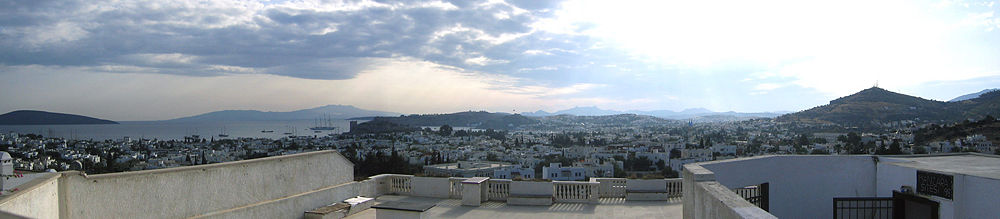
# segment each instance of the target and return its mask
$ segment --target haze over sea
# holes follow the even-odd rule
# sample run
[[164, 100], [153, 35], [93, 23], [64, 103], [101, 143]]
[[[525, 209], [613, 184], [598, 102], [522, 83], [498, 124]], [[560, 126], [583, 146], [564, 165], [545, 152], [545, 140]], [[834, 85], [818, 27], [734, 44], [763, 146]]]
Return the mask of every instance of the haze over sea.
[[[163, 140], [182, 139], [186, 136], [197, 135], [205, 139], [240, 138], [244, 137], [255, 138], [270, 138], [275, 139], [287, 136], [283, 133], [292, 133], [297, 136], [323, 136], [333, 133], [341, 133], [349, 131], [349, 120], [332, 120], [333, 125], [336, 129], [317, 132], [308, 129], [316, 126], [315, 120], [290, 120], [288, 121], [242, 121], [220, 122], [189, 122], [185, 123], [152, 121], [125, 121], [118, 124], [82, 125], [0, 125], [0, 133], [15, 132], [21, 134], [38, 134], [47, 137], [56, 137], [81, 140], [88, 139], [98, 140], [117, 139], [128, 137], [135, 139], [158, 139]], [[228, 137], [219, 137], [218, 134], [228, 134]], [[265, 133], [264, 130], [274, 131]]]

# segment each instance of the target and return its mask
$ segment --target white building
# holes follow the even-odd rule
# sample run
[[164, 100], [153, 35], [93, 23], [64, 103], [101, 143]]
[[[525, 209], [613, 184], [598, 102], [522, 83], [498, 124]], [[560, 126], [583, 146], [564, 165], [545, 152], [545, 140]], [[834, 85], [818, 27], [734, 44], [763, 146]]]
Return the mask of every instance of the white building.
[[424, 173], [428, 175], [435, 176], [471, 177], [488, 177], [493, 176], [495, 171], [507, 168], [514, 168], [515, 166], [509, 163], [497, 162], [473, 161], [460, 161], [456, 163], [448, 163], [424, 166]]
[[500, 179], [535, 179], [535, 174], [534, 170], [530, 168], [516, 167], [507, 167], [509, 168], [504, 168], [497, 170], [495, 170], [492, 177]]
[[586, 179], [586, 170], [582, 167], [562, 167], [560, 163], [551, 163], [550, 166], [542, 168], [543, 172], [543, 179], [557, 180], [564, 181], [571, 181], [582, 180]]
[[[836, 155], [808, 155], [786, 156], [774, 155], [690, 164], [684, 166], [684, 208], [683, 213], [685, 218], [717, 218], [721, 215], [741, 215], [745, 218], [753, 214], [768, 213], [779, 218], [889, 218], [889, 216], [908, 218], [1000, 218], [1000, 212], [997, 208], [1000, 198], [1000, 156], [970, 153], [937, 156], [917, 155], [910, 156]], [[740, 195], [728, 191], [732, 189], [747, 188], [751, 186], [767, 187], [767, 205], [757, 209], [751, 209], [756, 205], [739, 200], [732, 202], [726, 197], [735, 197], [739, 199]], [[732, 206], [751, 206], [739, 210]]]

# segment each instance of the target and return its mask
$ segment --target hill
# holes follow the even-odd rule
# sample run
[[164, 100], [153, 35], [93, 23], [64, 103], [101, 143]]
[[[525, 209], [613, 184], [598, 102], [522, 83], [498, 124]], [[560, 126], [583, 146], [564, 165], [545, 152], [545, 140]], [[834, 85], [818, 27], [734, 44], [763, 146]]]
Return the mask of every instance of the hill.
[[992, 117], [983, 117], [985, 118], [975, 122], [966, 121], [946, 126], [932, 125], [927, 126], [914, 131], [914, 142], [919, 145], [935, 141], [951, 141], [964, 138], [971, 135], [983, 135], [986, 139], [994, 144], [1000, 144], [1000, 122]]
[[976, 98], [980, 97], [982, 94], [994, 91], [1000, 90], [1000, 89], [985, 89], [983, 90], [975, 93], [967, 94], [960, 96], [948, 101], [949, 102], [957, 102]]
[[19, 110], [0, 115], [0, 125], [68, 125], [91, 124], [119, 124], [113, 121], [78, 115], [29, 110]]
[[848, 96], [832, 100], [829, 104], [798, 112], [784, 115], [777, 118], [778, 121], [789, 122], [798, 122], [824, 124], [833, 124], [850, 127], [878, 127], [888, 122], [907, 121], [912, 121], [920, 123], [945, 123], [969, 119], [979, 119], [986, 115], [996, 115], [1000, 110], [1000, 92], [992, 92], [984, 94], [978, 98], [957, 102], [944, 102], [925, 99], [893, 92], [879, 88], [873, 87]]
[[756, 113], [726, 112], [716, 112], [702, 108], [697, 108], [687, 109], [680, 111], [662, 110], [642, 111], [638, 110], [620, 111], [601, 109], [592, 105], [591, 107], [576, 107], [551, 113], [541, 110], [533, 112], [528, 112], [523, 114], [524, 116], [535, 117], [541, 117], [561, 115], [588, 116], [600, 116], [630, 114], [653, 116], [668, 119], [698, 119], [701, 117], [721, 117], [732, 118], [732, 120], [739, 120], [755, 118], [773, 118], [785, 113], [782, 112], [766, 112]]
[[474, 112], [464, 112], [444, 114], [410, 115], [395, 117], [377, 117], [372, 121], [385, 121], [398, 124], [413, 126], [438, 126], [447, 125], [455, 127], [473, 127], [483, 129], [499, 129], [508, 130], [519, 126], [538, 123], [538, 120], [516, 114], [496, 113], [491, 113], [482, 111]]
[[374, 134], [385, 133], [408, 132], [417, 131], [421, 129], [413, 126], [394, 123], [388, 121], [382, 120], [373, 120], [367, 122], [361, 123], [356, 126], [352, 127], [350, 131], [351, 134]]
[[266, 112], [254, 110], [231, 110], [217, 111], [188, 117], [166, 120], [166, 122], [205, 122], [228, 121], [271, 121], [294, 120], [306, 120], [322, 118], [341, 119], [345, 119], [358, 117], [385, 116], [400, 115], [397, 113], [360, 109], [349, 105], [328, 105], [326, 106], [287, 112]]

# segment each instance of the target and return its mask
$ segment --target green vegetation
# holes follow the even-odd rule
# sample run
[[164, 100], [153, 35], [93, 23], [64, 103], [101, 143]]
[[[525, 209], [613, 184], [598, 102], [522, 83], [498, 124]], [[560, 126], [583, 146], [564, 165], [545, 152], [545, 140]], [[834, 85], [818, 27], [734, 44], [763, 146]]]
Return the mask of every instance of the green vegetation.
[[987, 139], [995, 144], [1000, 143], [1000, 123], [992, 116], [986, 116], [981, 120], [974, 122], [968, 120], [948, 126], [941, 126], [936, 124], [932, 124], [913, 132], [914, 136], [914, 143], [918, 145], [923, 145], [935, 141], [949, 140], [953, 139], [962, 138], [970, 135], [979, 134], [984, 135]]
[[911, 120], [917, 122], [950, 122], [989, 115], [996, 116], [1000, 115], [1000, 92], [995, 91], [984, 94], [975, 99], [958, 102], [941, 102], [892, 92], [876, 87], [867, 89], [852, 95], [833, 100], [827, 105], [820, 106], [807, 110], [778, 117], [776, 121], [785, 122], [800, 122], [810, 124], [832, 124], [844, 127], [855, 127], [863, 131], [877, 131], [888, 122], [906, 121]]

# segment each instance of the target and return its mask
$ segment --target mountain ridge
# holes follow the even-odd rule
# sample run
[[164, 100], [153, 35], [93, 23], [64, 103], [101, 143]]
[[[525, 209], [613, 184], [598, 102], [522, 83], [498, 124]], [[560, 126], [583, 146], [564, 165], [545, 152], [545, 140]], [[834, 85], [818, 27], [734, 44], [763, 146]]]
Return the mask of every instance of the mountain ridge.
[[952, 122], [967, 119], [978, 119], [987, 115], [997, 116], [1000, 111], [1000, 91], [988, 92], [975, 98], [959, 102], [946, 102], [926, 99], [914, 96], [892, 92], [878, 87], [872, 87], [847, 96], [831, 100], [828, 104], [778, 117], [776, 121], [789, 122], [799, 122], [823, 124], [835, 124], [852, 127], [876, 127], [888, 122], [906, 121], [925, 122]]
[[953, 98], [947, 102], [956, 102], [977, 98], [979, 97], [983, 94], [988, 93], [994, 91], [1000, 90], [1000, 89], [996, 88], [992, 88], [994, 89], [985, 89], [981, 91], [974, 93], [967, 94], [957, 97]]
[[292, 120], [302, 120], [326, 118], [337, 119], [346, 119], [358, 117], [401, 115], [398, 113], [361, 109], [350, 105], [327, 105], [313, 108], [284, 112], [249, 110], [224, 110], [216, 111], [185, 117], [166, 120], [160, 122], [204, 122], [227, 121], [269, 121]]
[[612, 115], [631, 114], [652, 116], [667, 119], [696, 119], [700, 117], [711, 116], [729, 116], [735, 118], [774, 118], [788, 112], [757, 112], [747, 113], [730, 111], [728, 112], [717, 112], [702, 108], [689, 108], [681, 111], [661, 110], [644, 111], [638, 110], [618, 111], [601, 109], [595, 106], [582, 107], [578, 106], [569, 109], [557, 111], [552, 113], [541, 110], [530, 112], [522, 113], [522, 115], [530, 117], [542, 117], [562, 115], [587, 116], [601, 116]]

